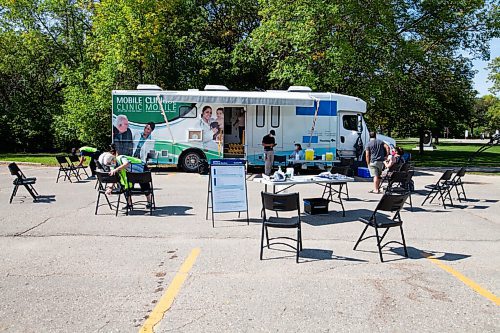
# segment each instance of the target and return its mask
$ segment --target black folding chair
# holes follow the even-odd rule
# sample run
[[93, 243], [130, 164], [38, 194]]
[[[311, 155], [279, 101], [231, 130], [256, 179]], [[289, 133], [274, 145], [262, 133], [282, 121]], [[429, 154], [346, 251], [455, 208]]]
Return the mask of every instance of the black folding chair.
[[[463, 201], [462, 200], [461, 195], [463, 195], [463, 200], [467, 200], [467, 198], [465, 192], [464, 185], [463, 187], [462, 177], [464, 177], [466, 172], [466, 168], [462, 167], [448, 183], [449, 186], [451, 187], [450, 190], [451, 191], [455, 188], [459, 202]], [[460, 186], [460, 190], [459, 192], [459, 188]]]
[[391, 178], [393, 172], [403, 172], [405, 173], [409, 171], [412, 165], [408, 162], [403, 162], [401, 158], [400, 157], [400, 162], [395, 164], [388, 170], [385, 173], [382, 178], [379, 186], [379, 190], [384, 187], [384, 184], [388, 183], [390, 178]]
[[[270, 249], [270, 245], [275, 245], [279, 244], [284, 245], [293, 249], [296, 251], [296, 261], [298, 264], [299, 253], [302, 249], [301, 223], [300, 214], [299, 193], [283, 194], [274, 194], [265, 192], [261, 192], [263, 209], [262, 210], [262, 229], [261, 238], [260, 261], [263, 257], [264, 241], [264, 232], [267, 240], [267, 248]], [[282, 236], [280, 237], [269, 238], [268, 228], [297, 228], [297, 239]], [[279, 217], [277, 213], [290, 212], [288, 213], [296, 211], [296, 215], [289, 217]], [[274, 240], [285, 239], [296, 241], [296, 246], [283, 242], [276, 241]], [[276, 216], [267, 216], [267, 211], [275, 212]], [[275, 241], [271, 243], [270, 241]]]
[[428, 199], [432, 196], [431, 200], [428, 202], [431, 203], [439, 195], [439, 199], [441, 199], [444, 208], [446, 208], [446, 199], [449, 199], [452, 207], [453, 203], [450, 188], [451, 190], [450, 180], [454, 170], [446, 170], [438, 180], [435, 184], [427, 185], [424, 187], [430, 190], [430, 191], [422, 203], [422, 207]]
[[388, 181], [388, 185], [384, 189], [386, 193], [397, 194], [408, 194], [409, 202], [411, 209], [413, 209], [412, 202], [411, 194], [412, 190], [412, 178], [414, 174], [414, 171], [410, 171], [406, 172], [397, 171], [392, 173]]
[[79, 157], [75, 155], [70, 155], [68, 156], [69, 164], [76, 172], [79, 178], [80, 178], [80, 172], [83, 171], [87, 177], [88, 178], [89, 176], [86, 170], [87, 166], [81, 165], [79, 165], [80, 161]]
[[[121, 195], [126, 193], [125, 192], [121, 184], [120, 184], [118, 175], [111, 176], [106, 172], [96, 171], [96, 174], [98, 183], [98, 187], [97, 189], [98, 195], [96, 204], [95, 215], [97, 215], [98, 209], [101, 206], [106, 204], [99, 204], [101, 195], [105, 197], [107, 204], [112, 211], [113, 205], [111, 201], [109, 200], [109, 195], [119, 195], [116, 201], [116, 211], [115, 216], [117, 216], [119, 208]], [[108, 195], [106, 192], [108, 186], [112, 186], [112, 192]], [[128, 213], [128, 204], [127, 206], [127, 215]]]
[[[127, 190], [127, 197], [130, 197], [130, 202], [132, 203], [130, 208], [133, 209], [132, 197], [139, 195], [151, 195], [151, 202], [149, 203], [149, 207], [146, 205], [150, 210], [150, 215], [152, 215], [155, 208], [156, 210], [152, 176], [150, 170], [145, 172], [138, 173], [134, 172], [127, 172], [127, 182], [133, 184]], [[136, 188], [134, 184], [140, 184], [141, 188]]]
[[[393, 194], [385, 193], [378, 204], [371, 216], [366, 218], [362, 217], [358, 220], [366, 224], [366, 225], [356, 243], [353, 249], [355, 251], [359, 243], [369, 238], [376, 237], [377, 246], [381, 262], [383, 262], [382, 249], [389, 244], [394, 243], [403, 245], [405, 256], [408, 257], [408, 255], [402, 226], [403, 222], [400, 215], [400, 211], [407, 199], [408, 194]], [[383, 244], [382, 243], [390, 228], [394, 227], [399, 227], [401, 234], [402, 242], [396, 241], [390, 241]], [[369, 236], [363, 238], [368, 227], [371, 227], [375, 229], [375, 235]], [[394, 214], [392, 218], [384, 214], [380, 213], [380, 211], [389, 212], [393, 212]], [[381, 237], [379, 233], [379, 229], [385, 229]]]
[[95, 161], [96, 165], [96, 170], [98, 171], [105, 172], [109, 172], [111, 170], [109, 166], [102, 165], [98, 160]]
[[72, 182], [71, 177], [74, 176], [78, 180], [80, 180], [79, 176], [76, 170], [64, 156], [56, 156], [56, 159], [59, 165], [58, 175], [57, 176], [56, 183], [58, 183], [59, 178], [64, 177], [64, 182], [67, 178], [70, 182]]
[[273, 166], [285, 166], [286, 164], [287, 156], [281, 155], [275, 155], [274, 158]]
[[27, 178], [19, 168], [16, 163], [9, 163], [8, 167], [11, 174], [16, 177], [13, 181], [14, 188], [12, 194], [8, 203], [12, 203], [14, 196], [16, 196], [18, 190], [20, 186], [24, 186], [33, 199], [35, 203], [38, 199], [39, 194], [38, 193], [33, 186], [36, 182], [36, 178], [34, 177]]

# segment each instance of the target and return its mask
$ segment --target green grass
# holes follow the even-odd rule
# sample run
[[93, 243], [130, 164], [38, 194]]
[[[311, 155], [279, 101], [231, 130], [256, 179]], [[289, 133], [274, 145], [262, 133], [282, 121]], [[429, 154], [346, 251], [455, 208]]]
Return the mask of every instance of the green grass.
[[4, 154], [0, 154], [0, 161], [28, 162], [33, 163], [40, 163], [46, 166], [58, 166], [55, 156], [60, 154], [36, 153], [38, 154], [26, 153], [6, 153]]
[[[411, 150], [416, 147], [419, 141], [412, 139], [395, 140], [406, 152], [410, 152], [412, 155], [412, 160], [416, 167], [458, 167], [468, 165], [467, 161], [483, 144], [469, 143], [459, 143], [445, 142], [441, 141], [439, 145], [436, 146], [437, 150], [431, 151], [424, 151], [423, 155], [419, 155], [418, 151]], [[496, 145], [481, 153], [471, 162], [470, 166], [495, 167], [500, 167], [500, 146]]]

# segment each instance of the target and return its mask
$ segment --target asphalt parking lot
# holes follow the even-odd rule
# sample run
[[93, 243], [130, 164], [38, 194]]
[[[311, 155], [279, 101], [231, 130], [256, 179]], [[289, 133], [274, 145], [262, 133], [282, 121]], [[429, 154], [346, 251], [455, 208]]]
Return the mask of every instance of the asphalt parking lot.
[[[304, 216], [302, 229], [304, 246], [299, 265], [295, 263], [294, 253], [281, 250], [265, 250], [263, 261], [259, 260], [261, 198], [262, 185], [248, 180], [250, 226], [236, 213], [216, 214], [215, 228], [205, 218], [208, 176], [170, 171], [154, 174], [157, 209], [153, 217], [140, 209], [127, 217], [121, 211], [118, 217], [105, 206], [94, 216], [96, 197], [93, 181], [55, 183], [57, 168], [21, 166], [26, 175], [38, 177], [36, 188], [40, 194], [55, 195], [55, 202], [34, 204], [24, 189], [20, 189], [12, 204], [8, 203], [12, 188], [12, 178], [5, 165], [0, 165], [0, 332], [148, 332], [155, 322], [154, 332], [329, 332], [347, 331], [422, 332], [451, 331], [500, 332], [500, 177], [467, 174], [464, 179], [468, 200], [448, 209], [436, 203], [420, 206], [425, 194], [424, 185], [434, 183], [439, 176], [438, 172], [420, 171], [414, 178], [417, 192], [413, 195], [414, 210], [405, 209], [402, 213], [409, 258], [404, 258], [399, 245], [383, 253], [388, 262], [380, 263], [374, 239], [363, 242], [356, 252], [352, 249], [364, 226], [356, 220], [375, 208], [381, 195], [368, 193], [372, 185], [362, 181], [349, 184], [350, 200], [345, 201], [346, 217], [332, 204], [328, 215]], [[287, 191], [299, 191], [301, 198], [320, 196], [322, 190], [316, 185], [301, 185]], [[275, 234], [295, 234], [286, 230], [270, 230]], [[387, 237], [399, 238], [397, 231], [391, 231]]]

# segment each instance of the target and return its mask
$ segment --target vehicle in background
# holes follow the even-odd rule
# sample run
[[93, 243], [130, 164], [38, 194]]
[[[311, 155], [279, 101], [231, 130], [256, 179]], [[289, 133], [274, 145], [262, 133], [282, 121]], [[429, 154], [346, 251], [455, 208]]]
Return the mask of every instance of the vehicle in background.
[[[264, 165], [262, 139], [272, 129], [276, 134], [275, 155], [290, 155], [294, 149], [294, 143], [300, 143], [304, 149], [313, 149], [316, 156], [321, 156], [331, 152], [336, 160], [343, 158], [361, 159], [365, 144], [369, 139], [369, 134], [363, 115], [366, 111], [366, 102], [356, 97], [332, 93], [312, 92], [310, 88], [301, 86], [293, 86], [286, 90], [250, 91], [230, 91], [224, 86], [206, 86], [204, 90], [191, 89], [184, 91], [165, 91], [154, 85], [139, 85], [137, 90], [113, 90], [112, 95], [112, 109], [114, 126], [118, 115], [127, 115], [129, 126], [135, 138], [143, 130], [146, 123], [154, 122], [156, 126], [150, 137], [149, 157], [154, 159], [154, 163], [176, 165], [188, 172], [196, 172], [201, 160], [210, 160], [216, 158], [239, 158], [246, 159], [249, 165]], [[388, 143], [396, 145], [393, 139], [381, 135], [377, 136]], [[135, 152], [138, 143], [133, 142]]]

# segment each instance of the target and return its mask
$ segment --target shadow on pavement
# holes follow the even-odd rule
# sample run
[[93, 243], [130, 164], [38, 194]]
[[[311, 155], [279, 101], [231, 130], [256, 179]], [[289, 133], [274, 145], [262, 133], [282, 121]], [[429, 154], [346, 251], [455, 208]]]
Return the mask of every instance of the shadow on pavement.
[[[408, 254], [410, 259], [423, 259], [427, 257], [432, 257], [439, 260], [446, 261], [455, 261], [465, 259], [471, 257], [471, 255], [455, 253], [427, 250], [423, 250], [413, 247], [407, 246]], [[399, 247], [395, 248], [391, 248], [390, 251], [396, 254], [400, 255], [404, 257], [404, 251], [403, 247]]]
[[189, 206], [167, 206], [159, 207], [157, 206], [155, 210], [153, 212], [153, 216], [161, 217], [162, 216], [191, 216], [196, 214], [186, 212], [193, 209], [193, 207]]
[[56, 199], [55, 195], [38, 195], [35, 200], [31, 197], [17, 195], [19, 196], [14, 197], [12, 201], [12, 203], [23, 203], [31, 201], [34, 203], [51, 203], [56, 201]]
[[336, 260], [341, 261], [362, 262], [366, 262], [368, 261], [359, 259], [335, 255], [332, 250], [314, 249], [308, 249], [306, 248], [301, 251], [299, 255], [299, 259], [313, 259], [311, 260], [301, 261], [304, 262], [311, 262], [321, 260]]

